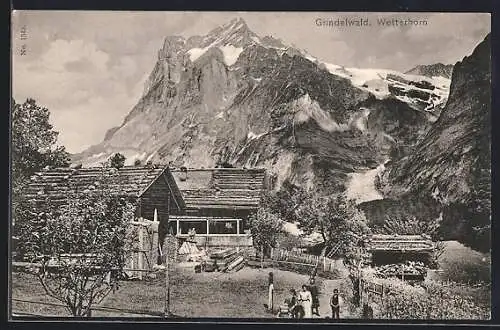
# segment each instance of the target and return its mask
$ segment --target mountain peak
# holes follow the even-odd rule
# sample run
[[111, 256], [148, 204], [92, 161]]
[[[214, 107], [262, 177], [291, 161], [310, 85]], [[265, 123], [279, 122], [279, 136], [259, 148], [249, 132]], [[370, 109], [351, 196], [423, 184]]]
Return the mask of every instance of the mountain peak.
[[435, 64], [425, 65], [419, 65], [405, 72], [405, 74], [423, 75], [431, 78], [436, 76], [440, 76], [446, 78], [450, 80], [453, 69], [453, 64], [444, 64], [440, 62]]
[[211, 44], [230, 45], [237, 46], [243, 46], [251, 42], [259, 37], [252, 31], [251, 31], [245, 21], [241, 17], [233, 19], [229, 22], [210, 31], [207, 36], [203, 38], [203, 42], [202, 46], [205, 47]]
[[234, 30], [245, 29], [249, 29], [247, 24], [245, 20], [243, 18], [239, 17], [232, 19], [230, 22], [224, 25], [223, 24], [223, 28], [225, 26], [229, 28]]

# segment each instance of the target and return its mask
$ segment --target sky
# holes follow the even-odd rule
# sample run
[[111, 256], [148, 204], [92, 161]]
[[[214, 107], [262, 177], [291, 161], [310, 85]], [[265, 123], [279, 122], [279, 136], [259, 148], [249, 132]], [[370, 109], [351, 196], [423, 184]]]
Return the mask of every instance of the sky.
[[[12, 18], [12, 91], [14, 99], [20, 104], [29, 97], [51, 110], [51, 122], [59, 133], [59, 144], [64, 145], [68, 151], [76, 153], [102, 141], [107, 130], [120, 124], [141, 97], [145, 81], [153, 68], [165, 36], [176, 35], [186, 36], [204, 35], [214, 28], [238, 17], [243, 18], [251, 30], [261, 36], [270, 35], [307, 52], [323, 61], [348, 67], [391, 69], [405, 72], [416, 65], [438, 63], [453, 64], [470, 54], [474, 48], [491, 30], [490, 15], [479, 13], [420, 13], [260, 12], [176, 12], [14, 11]], [[370, 26], [318, 26], [317, 21], [319, 20], [369, 19]], [[428, 22], [425, 26], [381, 26], [377, 19], [408, 19]]]

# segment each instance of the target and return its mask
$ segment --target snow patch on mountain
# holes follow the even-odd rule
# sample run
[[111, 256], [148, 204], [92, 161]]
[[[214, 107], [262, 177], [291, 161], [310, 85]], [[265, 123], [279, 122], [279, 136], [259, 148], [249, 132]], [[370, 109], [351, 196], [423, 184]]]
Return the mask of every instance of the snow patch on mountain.
[[257, 134], [251, 131], [249, 131], [247, 135], [247, 140], [252, 140], [257, 139], [267, 134], [268, 133], [265, 133]]
[[89, 159], [93, 159], [101, 157], [107, 154], [103, 152], [99, 152], [101, 153], [95, 154], [90, 156]]
[[231, 45], [229, 45], [225, 46], [219, 47], [223, 54], [225, 63], [229, 66], [233, 65], [237, 60], [240, 54], [242, 53], [243, 49], [242, 47], [235, 47]]
[[[433, 111], [436, 107], [445, 103], [448, 95], [451, 80], [441, 76], [431, 77], [409, 74], [404, 74], [393, 70], [381, 69], [345, 67], [322, 61], [304, 51], [301, 53], [304, 58], [318, 65], [334, 75], [350, 80], [352, 85], [369, 92], [379, 99], [386, 98], [392, 96], [411, 105], [412, 107], [427, 111]], [[396, 95], [393, 90], [396, 90]], [[405, 95], [410, 94], [414, 96]]]
[[141, 153], [138, 153], [129, 157], [127, 157], [125, 161], [125, 165], [134, 165], [135, 161], [138, 160], [142, 162], [146, 157], [147, 155], [147, 153], [145, 152]]
[[348, 126], [344, 124], [339, 124], [334, 120], [331, 117], [327, 112], [322, 109], [317, 102], [312, 100], [308, 94], [305, 95], [294, 101], [291, 107], [298, 110], [295, 112], [294, 121], [297, 125], [298, 124], [306, 122], [311, 119], [315, 121], [322, 129], [329, 132], [340, 131], [344, 131], [348, 129]]
[[193, 62], [195, 61], [205, 53], [210, 47], [209, 45], [208, 47], [202, 48], [193, 48], [187, 51], [187, 52], [189, 55], [191, 62]]
[[375, 178], [385, 169], [385, 165], [381, 163], [377, 168], [360, 172], [353, 173], [349, 174], [350, 179], [349, 179], [346, 191], [347, 197], [355, 200], [357, 204], [374, 200], [378, 200], [383, 199], [382, 194], [376, 189], [375, 184]]
[[359, 130], [362, 131], [366, 131], [367, 129], [367, 125], [368, 117], [371, 111], [372, 110], [364, 108], [359, 110], [361, 110], [361, 113], [357, 118], [353, 119], [352, 126], [353, 126]]

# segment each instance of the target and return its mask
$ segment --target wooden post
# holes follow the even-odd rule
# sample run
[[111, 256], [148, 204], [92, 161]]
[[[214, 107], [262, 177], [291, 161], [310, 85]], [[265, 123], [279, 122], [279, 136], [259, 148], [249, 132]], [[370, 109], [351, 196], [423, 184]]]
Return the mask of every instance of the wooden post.
[[361, 261], [359, 261], [358, 266], [358, 275], [359, 281], [358, 285], [359, 295], [359, 301], [361, 308], [363, 305], [362, 281], [363, 281], [361, 267]]
[[381, 289], [382, 293], [381, 291], [381, 302], [382, 310], [384, 310], [384, 286], [382, 283]]
[[205, 246], [205, 250], [206, 252], [209, 246], [209, 229], [210, 221], [207, 217], [206, 222], [206, 233]]
[[145, 250], [144, 249], [143, 229], [142, 225], [137, 226], [139, 230], [138, 234], [139, 238], [139, 249], [140, 251], [138, 253], [138, 269], [140, 270], [138, 273], [139, 280], [142, 280], [143, 278], [143, 273], [144, 272], [140, 271], [144, 269], [143, 262], [143, 254]]
[[168, 250], [167, 246], [168, 242], [168, 233], [167, 235], [163, 245], [163, 253], [165, 260], [165, 290], [164, 295], [165, 293], [164, 302], [164, 317], [167, 318], [169, 317], [169, 301], [170, 287], [169, 274], [169, 270], [168, 263], [169, 265], [168, 254]]
[[[163, 244], [163, 252], [165, 259], [165, 302], [164, 317], [167, 318], [170, 316], [170, 291], [169, 270], [169, 253], [170, 255], [169, 246], [169, 242], [168, 237], [169, 239], [170, 234], [167, 229]], [[169, 218], [170, 212], [170, 195], [167, 202], [167, 227], [168, 225]]]
[[167, 293], [167, 316], [171, 315], [170, 314], [170, 282], [169, 278], [170, 274], [170, 271], [169, 252], [167, 247], [167, 261], [166, 269]]
[[404, 264], [403, 266], [404, 259], [403, 255], [404, 251], [403, 249], [403, 252], [401, 254], [401, 278], [404, 283]]
[[264, 247], [265, 246], [261, 245], [261, 269], [263, 269], [263, 265], [264, 253], [263, 255], [264, 251]]
[[130, 254], [130, 258], [129, 260], [131, 272], [130, 272], [132, 277], [136, 275], [134, 274], [137, 273], [133, 271], [134, 267], [134, 264], [135, 252], [132, 250]]
[[238, 219], [237, 222], [237, 230], [236, 234], [238, 234], [239, 236], [240, 232], [240, 219]]

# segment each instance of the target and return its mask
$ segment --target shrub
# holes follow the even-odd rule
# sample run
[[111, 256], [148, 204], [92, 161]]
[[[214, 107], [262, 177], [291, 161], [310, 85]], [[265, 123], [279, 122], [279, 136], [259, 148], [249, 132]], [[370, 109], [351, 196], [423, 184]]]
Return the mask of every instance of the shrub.
[[278, 235], [281, 231], [281, 223], [276, 215], [266, 208], [260, 208], [256, 213], [251, 215], [249, 219], [251, 232], [252, 237], [254, 246], [259, 250], [263, 250], [268, 253], [270, 248], [276, 246]]
[[385, 319], [440, 319], [461, 320], [466, 319], [485, 320], [491, 317], [489, 304], [481, 303], [477, 301], [473, 297], [462, 292], [455, 287], [444, 286], [440, 283], [431, 282], [425, 284], [425, 290], [406, 290], [404, 292], [393, 291], [384, 298], [384, 303], [379, 316]]
[[292, 250], [301, 246], [302, 245], [302, 241], [299, 237], [292, 235], [288, 233], [280, 233], [277, 238], [277, 246], [280, 248], [287, 250]]
[[474, 284], [483, 283], [487, 284], [491, 283], [491, 264], [488, 262], [481, 262], [473, 263], [468, 260], [460, 259], [455, 259], [453, 260], [449, 260], [442, 266], [443, 272], [443, 279], [454, 282], [461, 283]]

